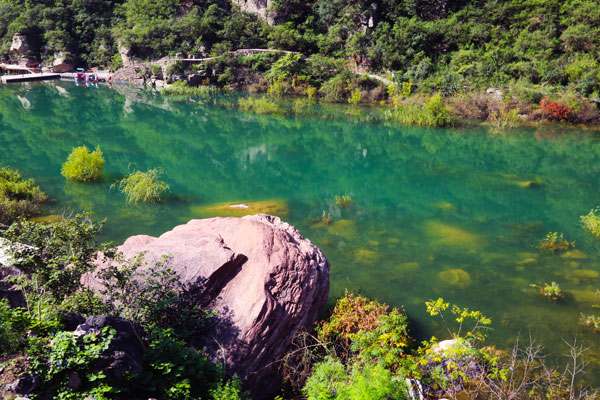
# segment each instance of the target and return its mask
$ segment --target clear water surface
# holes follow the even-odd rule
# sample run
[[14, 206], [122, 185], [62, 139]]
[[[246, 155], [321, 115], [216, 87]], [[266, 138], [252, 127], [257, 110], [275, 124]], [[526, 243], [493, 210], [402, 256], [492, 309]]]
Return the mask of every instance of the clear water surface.
[[[283, 101], [282, 106], [301, 112], [292, 116], [267, 116], [235, 111], [236, 95], [179, 100], [128, 88], [87, 88], [68, 83], [0, 85], [0, 164], [18, 168], [24, 176], [33, 177], [52, 199], [44, 211], [50, 215], [90, 209], [98, 219], [108, 217], [104, 231], [105, 239], [119, 243], [133, 234], [158, 235], [193, 218], [211, 217], [218, 213], [213, 206], [218, 203], [269, 201], [292, 224], [322, 249], [331, 263], [331, 301], [347, 289], [405, 308], [411, 318], [414, 336], [447, 336], [439, 322], [426, 315], [424, 301], [441, 296], [457, 304], [481, 310], [494, 321], [489, 341], [504, 348], [512, 345], [518, 333], [542, 340], [556, 357], [566, 352], [562, 339], [570, 340], [577, 334], [598, 355], [599, 337], [578, 324], [581, 312], [592, 313], [600, 283], [599, 243], [581, 228], [578, 218], [599, 204], [600, 139], [595, 133], [558, 126], [500, 132], [483, 127], [456, 129], [434, 129], [368, 122], [374, 110], [338, 105], [311, 105], [302, 100]], [[122, 194], [108, 187], [131, 168], [146, 169], [162, 167], [172, 191], [166, 203], [150, 206], [127, 206]], [[74, 146], [101, 147], [106, 159], [105, 180], [95, 184], [67, 183], [59, 170]], [[562, 232], [569, 241], [576, 241], [576, 251], [552, 255], [534, 247], [548, 231]], [[558, 282], [567, 295], [563, 303], [549, 303], [528, 285]], [[343, 209], [335, 205], [335, 195], [350, 194], [355, 204]], [[591, 371], [600, 371], [600, 363], [592, 356]], [[324, 213], [332, 219], [327, 223], [320, 219]]]

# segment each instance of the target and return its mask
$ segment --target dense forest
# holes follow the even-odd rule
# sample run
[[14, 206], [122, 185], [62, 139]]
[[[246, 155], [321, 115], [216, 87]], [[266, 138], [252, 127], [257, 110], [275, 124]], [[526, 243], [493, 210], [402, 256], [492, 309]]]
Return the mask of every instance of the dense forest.
[[65, 0], [58, 1], [0, 0], [0, 55], [9, 59], [12, 36], [21, 32], [31, 38], [33, 56], [48, 62], [61, 53], [69, 55], [77, 62], [98, 67], [120, 65], [119, 48], [126, 47], [132, 56], [142, 59], [153, 59], [178, 53], [201, 55], [219, 55], [235, 49], [258, 47], [296, 51], [311, 59], [311, 69], [298, 71], [315, 77], [332, 65], [333, 59], [346, 61], [346, 67], [360, 71], [393, 72], [396, 78], [406, 81], [411, 79], [423, 89], [451, 93], [459, 88], [507, 85], [514, 82], [548, 86], [568, 86], [584, 96], [598, 97], [600, 77], [599, 59], [600, 8], [596, 0], [377, 0], [373, 1], [351, 0], [269, 1], [265, 18], [241, 10], [238, 5], [221, 0]]

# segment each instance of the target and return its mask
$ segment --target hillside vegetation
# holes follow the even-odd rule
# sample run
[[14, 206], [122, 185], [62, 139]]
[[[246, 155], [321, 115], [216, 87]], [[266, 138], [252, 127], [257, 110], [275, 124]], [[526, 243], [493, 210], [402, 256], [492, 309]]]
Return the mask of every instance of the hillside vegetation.
[[23, 32], [31, 37], [33, 55], [47, 61], [62, 52], [85, 64], [97, 66], [119, 65], [118, 46], [128, 47], [132, 55], [143, 59], [156, 58], [175, 53], [217, 55], [240, 48], [265, 47], [297, 51], [312, 58], [318, 54], [312, 73], [318, 79], [318, 72], [327, 75], [332, 66], [331, 57], [348, 61], [348, 65], [374, 71], [394, 71], [396, 77], [406, 81], [412, 79], [423, 90], [451, 93], [465, 86], [476, 87], [508, 84], [515, 81], [538, 85], [568, 86], [583, 95], [598, 97], [600, 74], [599, 66], [600, 8], [595, 0], [521, 0], [499, 1], [469, 0], [389, 0], [367, 1], [354, 0], [272, 1], [267, 12], [272, 25], [253, 14], [242, 12], [228, 1], [196, 0], [44, 0], [35, 2], [22, 0], [0, 0], [0, 53], [8, 59], [12, 35]]

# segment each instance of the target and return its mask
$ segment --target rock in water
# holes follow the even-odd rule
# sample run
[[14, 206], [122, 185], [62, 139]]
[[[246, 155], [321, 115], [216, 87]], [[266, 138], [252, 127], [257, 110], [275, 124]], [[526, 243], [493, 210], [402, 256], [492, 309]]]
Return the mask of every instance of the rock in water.
[[[229, 372], [238, 374], [245, 382], [255, 398], [260, 398], [274, 392], [279, 386], [277, 363], [286, 351], [292, 338], [300, 329], [309, 327], [317, 318], [328, 297], [329, 285], [329, 264], [321, 251], [293, 227], [274, 216], [259, 214], [238, 218], [215, 218], [190, 221], [156, 238], [144, 235], [131, 237], [118, 249], [128, 258], [144, 251], [145, 268], [151, 268], [166, 254], [173, 255], [168, 264], [193, 293], [195, 287], [204, 304], [213, 304], [220, 321], [213, 332], [204, 335], [206, 351], [214, 360], [222, 361]], [[84, 284], [97, 289], [101, 287], [94, 277], [86, 276]]]

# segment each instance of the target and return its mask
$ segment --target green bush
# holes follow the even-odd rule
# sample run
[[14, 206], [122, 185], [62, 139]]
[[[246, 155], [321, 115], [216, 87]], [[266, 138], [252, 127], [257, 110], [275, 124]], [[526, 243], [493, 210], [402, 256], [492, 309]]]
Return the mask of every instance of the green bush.
[[99, 146], [92, 152], [90, 152], [86, 145], [74, 148], [68, 158], [67, 162], [64, 163], [61, 170], [62, 175], [68, 179], [73, 181], [84, 182], [90, 182], [99, 179], [102, 175], [105, 162], [104, 158]]
[[29, 217], [39, 213], [39, 205], [47, 200], [47, 196], [35, 184], [34, 179], [24, 180], [18, 172], [5, 167], [0, 169], [0, 224], [9, 224], [20, 216]]
[[[145, 172], [139, 171], [135, 171], [125, 178], [118, 182], [118, 187], [121, 192], [125, 194], [128, 203], [137, 203], [141, 202], [146, 203], [151, 203], [160, 201], [163, 193], [169, 190], [169, 185], [159, 179], [164, 173], [163, 169], [156, 168]], [[111, 187], [115, 187], [116, 183], [111, 186]]]
[[423, 110], [424, 112], [424, 125], [430, 126], [441, 127], [447, 127], [452, 126], [456, 124], [455, 118], [451, 115], [450, 111], [443, 101], [440, 94], [435, 94], [437, 95], [432, 96], [425, 105]]

